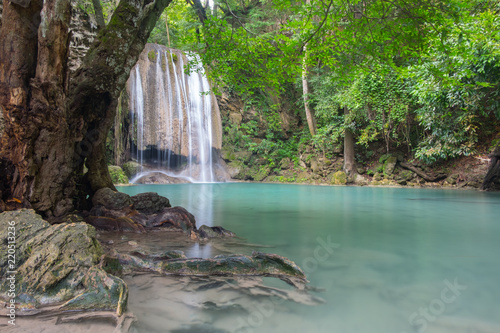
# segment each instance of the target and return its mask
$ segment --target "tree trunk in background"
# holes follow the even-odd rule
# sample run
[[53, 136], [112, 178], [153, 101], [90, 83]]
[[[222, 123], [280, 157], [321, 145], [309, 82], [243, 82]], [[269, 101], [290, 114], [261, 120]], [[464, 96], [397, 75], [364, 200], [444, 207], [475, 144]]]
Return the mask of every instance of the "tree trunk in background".
[[100, 1], [101, 0], [92, 0], [95, 14], [96, 19], [99, 30], [105, 27], [106, 25], [104, 18], [103, 11]]
[[[355, 158], [354, 139], [354, 135], [350, 129], [346, 128], [344, 136], [344, 172], [349, 176], [354, 176], [356, 172], [355, 167]], [[345, 116], [349, 115], [349, 111], [347, 107], [344, 107], [344, 114]]]
[[[98, 189], [105, 187], [114, 188], [107, 167], [105, 157], [105, 141], [115, 116], [117, 99], [127, 80], [131, 69], [136, 62], [158, 18], [172, 0], [121, 0], [110, 22], [99, 35], [72, 79], [72, 87], [65, 80], [67, 73], [66, 62], [68, 47], [68, 34], [71, 9], [68, 0], [46, 0], [42, 12], [43, 24], [37, 23], [43, 0], [33, 0], [27, 9], [4, 0], [3, 23], [0, 34], [0, 102], [5, 122], [5, 127], [0, 154], [1, 199], [9, 206], [9, 202], [23, 202], [26, 206], [30, 205], [46, 217], [60, 217], [85, 204], [87, 197], [91, 197]], [[88, 172], [83, 176], [83, 164], [87, 166]]]
[[308, 72], [307, 59], [308, 55], [307, 50], [307, 44], [304, 48], [304, 54], [302, 72], [302, 76], [303, 96], [305, 112], [308, 125], [311, 136], [316, 135], [317, 129], [315, 117], [314, 112], [311, 108], [309, 102], [309, 93], [310, 95], [308, 80], [307, 81]]
[[[310, 108], [309, 97], [310, 91], [308, 81], [308, 63], [307, 65], [308, 58], [307, 43], [303, 47], [304, 54], [302, 66], [302, 76], [303, 96], [304, 106], [305, 110], [306, 118], [311, 136], [316, 135], [317, 130], [316, 119], [315, 121], [314, 111]], [[306, 4], [310, 6], [310, 0], [306, 0]]]

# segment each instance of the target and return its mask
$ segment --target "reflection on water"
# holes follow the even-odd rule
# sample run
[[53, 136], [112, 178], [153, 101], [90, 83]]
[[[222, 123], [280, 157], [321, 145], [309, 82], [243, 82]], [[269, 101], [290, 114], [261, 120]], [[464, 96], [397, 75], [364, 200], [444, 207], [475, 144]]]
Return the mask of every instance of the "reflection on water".
[[264, 286], [253, 280], [225, 279], [213, 280], [155, 277], [140, 275], [125, 278], [130, 286], [129, 308], [138, 318], [132, 332], [283, 332], [402, 333], [426, 332], [435, 333], [500, 333], [500, 286], [497, 281], [500, 276], [500, 227], [497, 210], [500, 194], [462, 191], [379, 188], [299, 186], [267, 184], [183, 184], [127, 187], [119, 189], [130, 194], [154, 190], [168, 197], [174, 205], [184, 206], [196, 216], [197, 224], [220, 225], [246, 238], [223, 242], [212, 242], [208, 245], [194, 245], [181, 239], [167, 239], [163, 236], [137, 240], [138, 246], [178, 248], [184, 247], [188, 255], [206, 257], [228, 252], [249, 254], [253, 250], [276, 253], [291, 258], [305, 270], [311, 283], [311, 290], [298, 292], [276, 279], [264, 279]]

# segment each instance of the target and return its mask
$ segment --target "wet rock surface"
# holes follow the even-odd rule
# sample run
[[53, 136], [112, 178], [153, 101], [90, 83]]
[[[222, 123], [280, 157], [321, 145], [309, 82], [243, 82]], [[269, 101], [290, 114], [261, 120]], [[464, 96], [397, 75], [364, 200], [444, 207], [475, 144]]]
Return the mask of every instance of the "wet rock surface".
[[198, 230], [198, 231], [200, 238], [209, 238], [207, 239], [214, 238], [235, 237], [234, 233], [220, 226], [211, 227], [204, 225], [202, 225]]
[[164, 275], [193, 276], [265, 276], [278, 278], [300, 289], [308, 282], [304, 273], [294, 262], [284, 257], [274, 254], [268, 254], [260, 252], [254, 252], [251, 256], [245, 255], [219, 255], [208, 259], [198, 258], [162, 259], [141, 255], [141, 257], [127, 254], [115, 254], [124, 269], [130, 271], [139, 270], [157, 273]]
[[114, 191], [108, 188], [98, 190], [92, 199], [94, 205], [86, 217], [85, 221], [100, 230], [115, 231], [124, 231], [143, 232], [147, 229], [156, 228], [166, 228], [180, 230], [190, 235], [192, 230], [196, 231], [196, 222], [194, 216], [182, 207], [171, 207], [169, 200], [153, 192], [143, 193], [131, 197], [124, 193]]

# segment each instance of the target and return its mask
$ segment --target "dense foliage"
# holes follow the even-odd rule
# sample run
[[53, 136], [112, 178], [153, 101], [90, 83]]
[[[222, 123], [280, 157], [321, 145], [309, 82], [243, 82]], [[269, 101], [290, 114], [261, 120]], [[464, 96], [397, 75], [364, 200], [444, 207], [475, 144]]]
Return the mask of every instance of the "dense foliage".
[[[268, 0], [215, 1], [213, 7], [189, 0], [190, 6], [179, 2], [167, 12], [173, 46], [199, 52], [217, 89], [240, 96], [250, 105], [258, 104], [269, 129], [260, 143], [247, 142], [246, 147], [269, 158], [271, 165], [284, 156], [293, 156], [301, 142], [307, 141], [324, 154], [341, 146], [346, 128], [353, 131], [359, 150], [375, 141], [383, 142], [387, 150], [404, 150], [428, 163], [475, 153], [480, 139], [498, 131], [499, 109], [500, 37], [499, 1], [465, 0], [440, 1], [428, 0], [411, 1], [368, 0], [364, 1], [312, 0], [308, 1]], [[300, 92], [305, 67], [311, 88], [310, 99], [318, 124], [317, 134], [312, 137], [305, 132], [282, 136], [272, 115], [281, 107], [279, 100], [290, 99], [290, 90]], [[165, 43], [164, 34], [166, 27], [163, 22], [158, 24], [151, 40]], [[304, 114], [301, 93], [292, 95], [295, 110], [288, 111]], [[247, 122], [240, 127], [240, 136], [250, 136]]]

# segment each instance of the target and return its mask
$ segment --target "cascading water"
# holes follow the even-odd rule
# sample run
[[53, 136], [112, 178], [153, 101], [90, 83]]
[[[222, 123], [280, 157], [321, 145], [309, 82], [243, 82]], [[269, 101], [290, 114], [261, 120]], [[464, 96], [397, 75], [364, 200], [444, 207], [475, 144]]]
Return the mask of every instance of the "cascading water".
[[193, 182], [205, 182], [226, 181], [226, 174], [219, 162], [218, 153], [221, 148], [221, 136], [222, 130], [219, 111], [214, 97], [210, 92], [210, 87], [202, 67], [196, 67], [190, 75], [184, 74], [184, 66], [188, 61], [197, 60], [194, 54], [186, 55], [179, 51], [148, 43], [132, 72], [128, 83], [129, 103], [133, 128], [132, 149], [131, 154], [146, 172], [158, 172]]
[[142, 150], [144, 138], [144, 105], [141, 75], [137, 66], [133, 72], [132, 87], [133, 94], [132, 92], [131, 97], [131, 105], [135, 111], [132, 114], [132, 121], [133, 125], [137, 119], [136, 127], [137, 131], [136, 138], [137, 136], [136, 152], [137, 160], [142, 166], [144, 157], [143, 150]]

